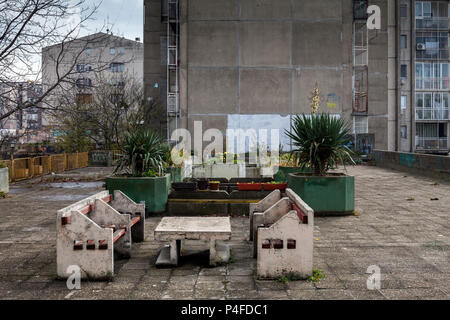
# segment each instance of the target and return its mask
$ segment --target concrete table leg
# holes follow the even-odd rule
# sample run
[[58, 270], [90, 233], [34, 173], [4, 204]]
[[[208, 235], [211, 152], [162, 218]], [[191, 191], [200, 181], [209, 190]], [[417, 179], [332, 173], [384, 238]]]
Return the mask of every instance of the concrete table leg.
[[172, 265], [178, 266], [178, 262], [180, 254], [181, 241], [179, 240], [173, 240], [170, 245], [170, 261]]
[[211, 241], [210, 239], [210, 257], [209, 255], [210, 263], [209, 261], [210, 266], [211, 266], [215, 267], [217, 263], [216, 248], [216, 242], [213, 238]]

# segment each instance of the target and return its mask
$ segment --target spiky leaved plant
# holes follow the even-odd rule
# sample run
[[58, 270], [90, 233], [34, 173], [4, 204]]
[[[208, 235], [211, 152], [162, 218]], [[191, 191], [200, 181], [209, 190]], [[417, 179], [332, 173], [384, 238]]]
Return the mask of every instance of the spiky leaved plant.
[[350, 128], [343, 119], [334, 117], [324, 113], [318, 114], [294, 116], [292, 126], [292, 132], [286, 130], [286, 134], [292, 141], [294, 148], [291, 152], [292, 157], [296, 165], [303, 169], [307, 168], [312, 169], [316, 175], [324, 176], [331, 168], [335, 168], [340, 163], [345, 164], [346, 163], [355, 164], [353, 157], [354, 153], [348, 146], [351, 143]]
[[147, 171], [151, 170], [155, 172], [161, 177], [164, 173], [166, 148], [161, 138], [155, 133], [151, 131], [141, 129], [137, 129], [131, 132], [127, 132], [124, 137], [121, 149], [122, 155], [119, 160], [119, 163], [114, 173], [120, 172], [124, 172], [136, 177], [142, 177]]

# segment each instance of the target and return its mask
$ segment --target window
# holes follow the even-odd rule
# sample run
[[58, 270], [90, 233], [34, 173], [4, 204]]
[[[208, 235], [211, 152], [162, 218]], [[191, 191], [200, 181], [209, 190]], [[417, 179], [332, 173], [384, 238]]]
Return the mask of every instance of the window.
[[85, 52], [87, 55], [91, 55], [92, 51], [92, 49], [91, 48], [87, 48], [85, 51]]
[[114, 48], [110, 48], [110, 53], [111, 55], [115, 55], [116, 53], [116, 49]]
[[84, 72], [85, 65], [83, 64], [77, 64], [76, 68], [77, 72]]
[[431, 2], [427, 1], [428, 2], [423, 2], [417, 1], [415, 7], [415, 14], [416, 18], [430, 18], [431, 16]]
[[[449, 46], [449, 32], [416, 32], [416, 55], [417, 59], [431, 59], [435, 60], [438, 59], [442, 59], [449, 60], [449, 54], [448, 50]], [[448, 19], [444, 20], [448, 22]]]
[[78, 64], [76, 67], [77, 72], [81, 73], [84, 72], [88, 72], [92, 70], [92, 68], [90, 64]]
[[408, 11], [407, 13], [408, 7], [406, 4], [401, 4], [400, 7], [400, 18], [407, 18], [408, 16]]
[[400, 131], [401, 139], [407, 139], [407, 126], [401, 126]]
[[401, 110], [406, 110], [407, 102], [407, 97], [406, 95], [402, 95], [401, 98]]
[[111, 63], [110, 66], [110, 71], [114, 73], [120, 72], [124, 72], [124, 64], [122, 63]]
[[416, 29], [448, 29], [448, 15], [449, 7], [447, 1], [417, 1], [415, 7], [415, 13]]
[[401, 65], [401, 70], [400, 72], [402, 80], [405, 80], [407, 77], [407, 65], [403, 65], [405, 64]]
[[368, 132], [368, 117], [366, 116], [355, 116], [353, 119], [353, 133], [356, 134], [367, 134]]
[[79, 78], [81, 79], [77, 79], [76, 82], [77, 87], [80, 88], [90, 87], [92, 86], [92, 82], [91, 79], [87, 78]]
[[401, 49], [406, 49], [407, 47], [407, 35], [401, 35], [400, 40], [400, 45]]
[[38, 119], [38, 114], [27, 114], [26, 117], [27, 120], [30, 121], [37, 121]]
[[110, 83], [112, 86], [123, 87], [125, 86], [125, 81], [121, 79], [114, 79], [114, 78], [110, 80]]
[[438, 63], [416, 62], [416, 89], [420, 90], [422, 89], [449, 90], [449, 63]]
[[368, 5], [368, 1], [366, 0], [354, 0], [353, 3], [353, 19], [356, 20], [360, 20], [360, 19], [364, 20], [368, 18], [367, 11]]
[[416, 97], [415, 103], [416, 111], [416, 120], [449, 120], [449, 92], [426, 92], [424, 93], [416, 93], [415, 97]]
[[116, 104], [117, 104], [123, 101], [123, 94], [111, 94], [110, 99], [111, 103]]
[[91, 103], [93, 102], [93, 98], [91, 94], [79, 94], [76, 96], [76, 100], [78, 104], [86, 104]]

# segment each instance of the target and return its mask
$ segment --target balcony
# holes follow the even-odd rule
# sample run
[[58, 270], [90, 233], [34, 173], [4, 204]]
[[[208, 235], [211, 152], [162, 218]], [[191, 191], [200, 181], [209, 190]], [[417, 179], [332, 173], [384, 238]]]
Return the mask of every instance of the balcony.
[[427, 49], [423, 51], [416, 51], [416, 59], [421, 60], [448, 60], [450, 55], [448, 49], [440, 49], [434, 48], [436, 49]]
[[430, 18], [416, 19], [416, 30], [448, 30], [449, 28], [449, 21], [448, 17], [428, 17]]
[[448, 153], [449, 148], [448, 147], [448, 138], [446, 137], [416, 137], [416, 151], [421, 152], [441, 152]]
[[448, 76], [443, 78], [427, 78], [417, 77], [416, 75], [416, 90], [441, 90], [448, 91], [450, 83], [449, 82], [449, 78]]
[[442, 109], [420, 108], [416, 108], [416, 121], [427, 121], [431, 120], [438, 121], [447, 121], [450, 119], [449, 116], [449, 110], [448, 108]]

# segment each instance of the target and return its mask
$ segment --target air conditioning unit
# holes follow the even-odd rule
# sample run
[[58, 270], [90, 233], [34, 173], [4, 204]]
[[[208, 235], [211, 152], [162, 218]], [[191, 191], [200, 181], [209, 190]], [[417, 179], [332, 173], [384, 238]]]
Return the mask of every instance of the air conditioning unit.
[[417, 51], [425, 51], [426, 49], [426, 45], [423, 43], [418, 43], [416, 47]]

